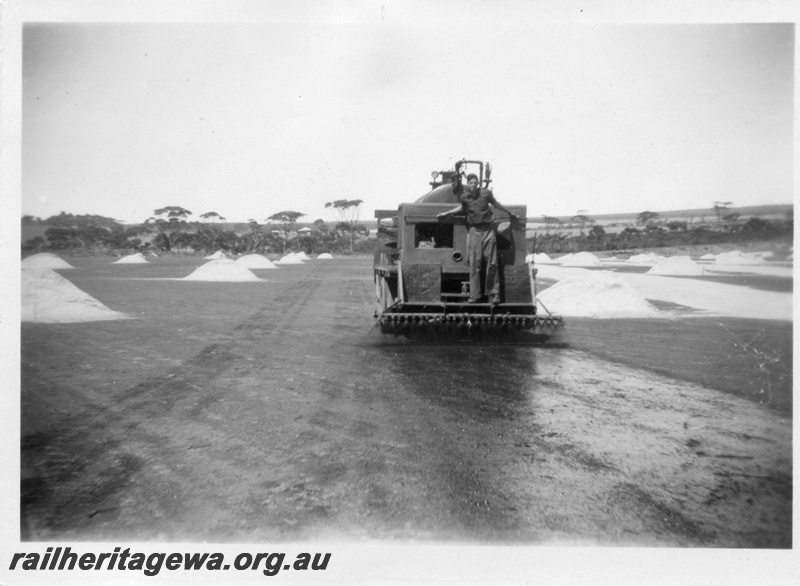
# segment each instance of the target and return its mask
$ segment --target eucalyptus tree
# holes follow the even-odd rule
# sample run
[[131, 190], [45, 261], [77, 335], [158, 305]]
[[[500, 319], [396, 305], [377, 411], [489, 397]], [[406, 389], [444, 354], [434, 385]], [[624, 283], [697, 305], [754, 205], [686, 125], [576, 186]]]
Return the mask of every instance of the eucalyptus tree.
[[159, 246], [166, 251], [171, 251], [174, 246], [179, 243], [181, 239], [185, 238], [189, 224], [187, 218], [192, 215], [192, 212], [179, 206], [168, 206], [154, 210], [153, 216], [145, 220], [145, 225], [151, 225], [155, 227], [158, 233], [156, 240]]
[[340, 220], [336, 227], [346, 231], [349, 236], [351, 253], [353, 251], [354, 245], [354, 237], [359, 231], [360, 226], [358, 222], [360, 211], [360, 207], [363, 201], [359, 199], [350, 200], [340, 199], [325, 204], [325, 208], [331, 208], [338, 215]]
[[282, 211], [268, 217], [266, 221], [273, 222], [280, 226], [280, 230], [283, 237], [283, 251], [285, 254], [289, 235], [296, 229], [297, 220], [306, 215], [296, 211]]

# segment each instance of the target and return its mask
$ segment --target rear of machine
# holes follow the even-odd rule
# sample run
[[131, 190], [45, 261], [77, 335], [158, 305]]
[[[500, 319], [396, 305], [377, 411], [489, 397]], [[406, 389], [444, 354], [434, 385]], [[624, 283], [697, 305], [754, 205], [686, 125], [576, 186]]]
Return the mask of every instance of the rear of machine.
[[[453, 189], [456, 171], [432, 172], [431, 190], [412, 203], [401, 203], [397, 210], [376, 210], [375, 215], [378, 221], [378, 238], [374, 255], [374, 277], [377, 305], [375, 314], [383, 333], [404, 334], [454, 332], [473, 338], [489, 335], [501, 338], [521, 333], [550, 335], [563, 324], [563, 318], [555, 315], [538, 315], [536, 296], [536, 267], [526, 261], [525, 221], [512, 222], [508, 216], [496, 210], [498, 268], [501, 292], [501, 303], [467, 303], [470, 296], [467, 238], [468, 230], [463, 217], [437, 218], [438, 214], [451, 210], [461, 202]], [[483, 186], [490, 184], [490, 168], [481, 161], [463, 161], [460, 172], [470, 168], [478, 175]], [[520, 218], [526, 218], [526, 207], [522, 205], [506, 205], [507, 209]]]

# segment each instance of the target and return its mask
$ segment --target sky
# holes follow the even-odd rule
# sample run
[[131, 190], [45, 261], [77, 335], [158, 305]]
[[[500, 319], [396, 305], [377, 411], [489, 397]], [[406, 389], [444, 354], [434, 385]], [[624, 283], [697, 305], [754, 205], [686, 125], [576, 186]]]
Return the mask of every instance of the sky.
[[622, 213], [710, 208], [719, 200], [736, 206], [793, 203], [795, 30], [793, 23], [705, 23], [647, 21], [646, 15], [630, 22], [536, 18], [535, 3], [499, 2], [495, 4], [436, 2], [439, 13], [414, 12], [415, 3], [367, 3], [366, 17], [347, 19], [306, 11], [292, 13], [292, 17], [233, 22], [229, 18], [160, 23], [159, 18], [94, 22], [89, 18], [26, 21], [22, 28], [20, 213], [45, 218], [61, 212], [107, 216], [126, 223], [142, 222], [165, 206], [182, 206], [196, 218], [213, 211], [231, 221], [263, 220], [284, 209], [306, 214], [300, 221], [335, 220], [325, 203], [341, 199], [362, 199], [361, 219], [371, 219], [375, 209], [393, 209], [428, 192], [431, 171], [450, 169], [461, 157], [492, 162], [494, 192], [501, 204], [528, 205], [528, 216]]

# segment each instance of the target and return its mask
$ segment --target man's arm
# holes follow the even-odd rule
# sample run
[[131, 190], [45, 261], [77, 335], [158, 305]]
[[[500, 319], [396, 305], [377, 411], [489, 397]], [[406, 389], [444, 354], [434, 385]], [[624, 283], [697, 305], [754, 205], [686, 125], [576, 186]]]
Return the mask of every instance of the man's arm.
[[[461, 181], [461, 172], [460, 170], [463, 165], [465, 160], [463, 159], [455, 163], [455, 173], [452, 178], [452, 188], [455, 195], [459, 196], [463, 189], [463, 185]], [[448, 211], [437, 214], [437, 218], [446, 218], [457, 214], [464, 211], [463, 204]]]
[[459, 181], [460, 183], [461, 177], [461, 168], [465, 163], [465, 159], [464, 159], [457, 161], [455, 165], [455, 174]]
[[513, 213], [504, 206], [498, 202], [492, 194], [492, 201], [490, 202], [495, 208], [500, 210], [508, 214], [513, 221], [516, 221], [520, 219], [517, 215]]
[[455, 164], [455, 172], [451, 179], [451, 186], [453, 191], [457, 196], [461, 194], [463, 187], [460, 169], [464, 162], [463, 158]]
[[455, 215], [463, 211], [463, 206], [459, 206], [448, 211], [437, 214], [437, 218], [446, 218]]

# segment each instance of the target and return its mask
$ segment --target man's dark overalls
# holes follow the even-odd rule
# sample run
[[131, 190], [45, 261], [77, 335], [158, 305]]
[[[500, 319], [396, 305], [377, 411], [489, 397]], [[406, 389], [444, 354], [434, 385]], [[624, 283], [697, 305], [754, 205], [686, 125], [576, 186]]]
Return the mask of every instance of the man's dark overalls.
[[[482, 294], [488, 296], [490, 301], [499, 302], [500, 288], [498, 272], [498, 262], [496, 232], [493, 213], [489, 204], [497, 205], [492, 192], [488, 189], [473, 189], [465, 188], [459, 197], [466, 216], [466, 224], [468, 228], [468, 234], [467, 253], [470, 272], [470, 302], [477, 302], [481, 300]], [[485, 270], [485, 281], [481, 284], [481, 277]]]

